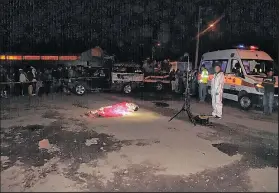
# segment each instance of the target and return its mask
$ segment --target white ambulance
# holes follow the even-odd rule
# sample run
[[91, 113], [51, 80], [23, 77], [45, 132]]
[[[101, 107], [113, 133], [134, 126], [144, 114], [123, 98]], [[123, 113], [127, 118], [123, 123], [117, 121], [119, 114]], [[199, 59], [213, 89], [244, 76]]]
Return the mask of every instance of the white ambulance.
[[[214, 71], [214, 63], [219, 62], [221, 63], [222, 70], [225, 74], [225, 81], [223, 97], [225, 99], [232, 100], [238, 102], [242, 109], [247, 110], [253, 105], [262, 106], [263, 102], [262, 102], [264, 90], [261, 84], [263, 79], [266, 75], [266, 71], [271, 68], [274, 69], [275, 73], [276, 82], [274, 95], [275, 95], [274, 101], [276, 108], [278, 105], [278, 71], [274, 67], [274, 62], [272, 58], [266, 53], [258, 50], [255, 46], [245, 47], [242, 45], [235, 49], [221, 50], [206, 53], [202, 55], [200, 66], [204, 65], [207, 69], [209, 73], [208, 92], [210, 95], [210, 81], [213, 77]], [[198, 79], [200, 79], [200, 75], [201, 70], [199, 69]]]

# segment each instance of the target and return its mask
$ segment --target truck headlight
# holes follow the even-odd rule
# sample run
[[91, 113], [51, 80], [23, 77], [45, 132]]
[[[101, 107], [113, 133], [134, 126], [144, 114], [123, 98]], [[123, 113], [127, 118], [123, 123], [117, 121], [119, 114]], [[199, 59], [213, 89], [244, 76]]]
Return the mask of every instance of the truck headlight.
[[264, 93], [264, 87], [260, 84], [255, 84], [255, 89], [256, 87], [257, 92]]

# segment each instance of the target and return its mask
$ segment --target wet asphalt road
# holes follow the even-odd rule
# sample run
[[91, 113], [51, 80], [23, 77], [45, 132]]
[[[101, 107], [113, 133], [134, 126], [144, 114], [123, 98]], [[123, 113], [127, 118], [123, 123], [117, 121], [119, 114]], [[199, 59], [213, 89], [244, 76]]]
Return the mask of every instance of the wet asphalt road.
[[[206, 140], [211, 140], [208, 138], [218, 138], [227, 139], [227, 142], [217, 143], [212, 143], [212, 146], [228, 156], [233, 156], [237, 154], [243, 155], [241, 160], [223, 168], [212, 171], [207, 171], [187, 177], [175, 176], [157, 176], [153, 174], [154, 170], [147, 166], [137, 166], [129, 168], [125, 171], [119, 171], [118, 176], [115, 181], [111, 182], [105, 187], [97, 181], [91, 176], [85, 175], [81, 176], [86, 179], [87, 185], [87, 189], [91, 191], [199, 191], [248, 191], [250, 188], [246, 183], [245, 171], [252, 168], [257, 169], [268, 167], [274, 168], [278, 168], [278, 136], [270, 133], [258, 133], [254, 134], [241, 131], [240, 126], [231, 127], [219, 124], [217, 124], [210, 128], [217, 132], [212, 136], [207, 136]], [[102, 133], [98, 133], [87, 128], [83, 121], [75, 118], [67, 119], [57, 112], [55, 108], [50, 108], [41, 116], [51, 119], [57, 120], [48, 125], [44, 125], [36, 124], [24, 126], [16, 126], [8, 128], [1, 128], [1, 169], [1, 173], [14, 165], [19, 161], [27, 167], [41, 167], [53, 158], [58, 156], [63, 161], [69, 163], [69, 169], [63, 173], [70, 179], [83, 184], [85, 182], [75, 177], [80, 164], [90, 162], [90, 160], [105, 158], [108, 152], [119, 151], [122, 147], [134, 145], [139, 146], [146, 146], [158, 143], [161, 141], [152, 141], [152, 142], [128, 140], [120, 140], [110, 135]], [[180, 96], [164, 93], [143, 93], [139, 92], [130, 96], [139, 100], [151, 101], [157, 101], [153, 107], [142, 107], [161, 114], [165, 116], [170, 116], [174, 114], [175, 110], [170, 109], [167, 100], [172, 101], [184, 99]], [[38, 149], [38, 142], [42, 139], [48, 139], [50, 143], [55, 145], [58, 149], [52, 148], [52, 151], [44, 149]], [[78, 132], [68, 131], [65, 127], [64, 122], [66, 121], [82, 129]], [[86, 138], [96, 138], [99, 140], [97, 145], [93, 146], [88, 146], [84, 143]], [[73, 105], [84, 111], [90, 108], [83, 104]], [[46, 176], [50, 172], [54, 171], [58, 168], [51, 168], [39, 175]], [[33, 184], [25, 181], [25, 188], [31, 188]], [[2, 159], [4, 156], [9, 157], [9, 161], [4, 163]], [[123, 183], [128, 181], [129, 186], [124, 186]], [[38, 110], [48, 108], [46, 107], [38, 107]], [[10, 108], [11, 115], [15, 109]], [[26, 105], [25, 110], [31, 110]], [[186, 118], [177, 117], [185, 121]], [[121, 96], [119, 93], [114, 95]], [[1, 116], [5, 119], [10, 118]]]

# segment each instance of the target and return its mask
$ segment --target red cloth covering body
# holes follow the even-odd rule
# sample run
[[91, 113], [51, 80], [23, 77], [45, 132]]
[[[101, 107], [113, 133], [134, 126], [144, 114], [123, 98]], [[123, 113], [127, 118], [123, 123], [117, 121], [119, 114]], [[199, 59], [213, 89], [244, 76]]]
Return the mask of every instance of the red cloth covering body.
[[99, 109], [96, 111], [91, 111], [91, 114], [96, 115], [102, 117], [121, 117], [126, 115], [130, 113], [135, 111], [136, 105], [132, 103], [125, 102], [121, 102], [123, 103], [120, 103], [110, 106], [103, 107]]

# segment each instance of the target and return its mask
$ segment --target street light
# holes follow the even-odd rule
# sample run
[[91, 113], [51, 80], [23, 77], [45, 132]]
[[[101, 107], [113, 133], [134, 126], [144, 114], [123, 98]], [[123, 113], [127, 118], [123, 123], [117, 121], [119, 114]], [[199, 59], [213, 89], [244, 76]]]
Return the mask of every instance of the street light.
[[207, 30], [205, 30], [200, 33], [200, 28], [198, 25], [198, 31], [196, 45], [195, 62], [195, 69], [197, 69], [198, 58], [199, 50], [200, 35], [209, 30], [209, 29], [214, 27], [214, 24], [210, 24], [206, 29]]
[[161, 43], [155, 43], [157, 44], [152, 46], [152, 54], [151, 58], [153, 61], [154, 58], [154, 54], [156, 45], [157, 47], [160, 47], [161, 45]]
[[216, 20], [211, 24], [204, 30], [201, 33], [200, 31], [201, 17], [201, 13], [202, 7], [200, 6], [199, 5], [198, 21], [198, 32], [196, 38], [197, 38], [196, 45], [195, 61], [195, 69], [197, 69], [198, 60], [199, 48], [200, 35], [204, 34], [206, 32], [210, 29], [215, 26], [215, 24], [219, 23], [221, 19], [225, 16], [224, 14]]
[[197, 31], [198, 35], [196, 43], [196, 47], [195, 60], [195, 69], [197, 69], [198, 58], [199, 44], [199, 36], [200, 30], [201, 16], [201, 11], [202, 7], [200, 6], [199, 5], [198, 20], [198, 33]]

